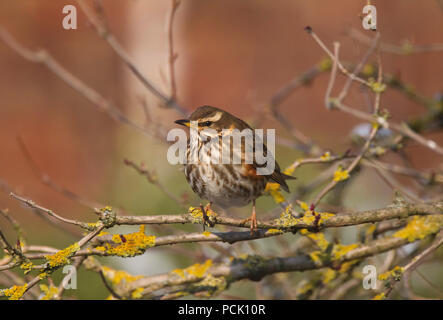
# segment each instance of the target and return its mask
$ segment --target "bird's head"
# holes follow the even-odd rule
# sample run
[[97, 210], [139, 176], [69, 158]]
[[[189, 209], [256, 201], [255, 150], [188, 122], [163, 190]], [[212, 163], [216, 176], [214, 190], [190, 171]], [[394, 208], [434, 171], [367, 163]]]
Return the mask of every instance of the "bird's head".
[[190, 115], [189, 119], [176, 120], [175, 123], [189, 127], [191, 126], [191, 121], [197, 124], [198, 131], [207, 129], [211, 129], [216, 131], [220, 133], [224, 129], [236, 129], [243, 130], [247, 125], [241, 120], [237, 118], [231, 114], [225, 111], [215, 107], [209, 106], [200, 106]]

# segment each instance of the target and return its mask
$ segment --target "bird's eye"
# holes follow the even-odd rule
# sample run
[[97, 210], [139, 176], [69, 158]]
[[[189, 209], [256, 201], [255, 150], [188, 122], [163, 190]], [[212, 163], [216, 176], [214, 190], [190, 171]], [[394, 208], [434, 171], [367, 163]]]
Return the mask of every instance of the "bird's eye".
[[201, 124], [204, 126], [210, 126], [212, 123], [212, 121], [206, 121]]

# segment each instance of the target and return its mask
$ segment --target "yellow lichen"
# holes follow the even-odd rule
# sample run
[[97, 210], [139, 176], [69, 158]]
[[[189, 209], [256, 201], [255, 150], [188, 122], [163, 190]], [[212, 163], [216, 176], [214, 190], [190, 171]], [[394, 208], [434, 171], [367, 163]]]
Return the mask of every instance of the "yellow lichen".
[[366, 229], [365, 234], [366, 238], [369, 239], [373, 234], [376, 230], [376, 226], [377, 225], [373, 224], [371, 225]]
[[297, 223], [311, 224], [315, 224], [314, 223], [316, 219], [316, 216], [312, 214], [313, 213], [309, 211], [302, 216], [302, 217], [297, 219]]
[[287, 167], [283, 172], [284, 174], [288, 175], [292, 175], [295, 170], [295, 169], [294, 165], [291, 165]]
[[122, 281], [126, 283], [129, 283], [137, 280], [142, 278], [144, 276], [138, 275], [140, 276], [134, 276], [130, 274], [125, 271], [119, 270], [117, 270], [104, 266], [101, 269], [105, 277], [110, 280], [113, 284], [117, 285], [121, 283]]
[[272, 235], [270, 234], [274, 235], [284, 233], [281, 230], [277, 229], [269, 229], [266, 231], [266, 235]]
[[336, 263], [340, 263], [340, 260], [350, 251], [358, 247], [358, 244], [345, 245], [337, 244], [333, 245], [332, 249], [329, 253], [329, 250], [325, 250], [330, 246], [330, 244], [322, 243], [322, 250], [313, 251], [309, 255], [314, 264], [318, 266], [321, 266], [325, 264], [330, 264], [332, 261], [332, 265], [337, 265], [335, 266], [340, 267], [336, 270], [341, 273], [345, 273], [349, 270], [351, 266], [358, 262], [358, 260], [354, 260], [345, 262], [338, 265]]
[[403, 274], [404, 268], [399, 266], [397, 266], [393, 268], [393, 269], [379, 275], [378, 278], [379, 280], [384, 281], [388, 280], [391, 276], [396, 280], [399, 280]]
[[212, 233], [208, 231], [204, 231], [202, 234], [206, 237], [209, 237], [211, 234]]
[[335, 216], [335, 214], [327, 212], [318, 212], [316, 213], [320, 215], [319, 224], [320, 225], [322, 225], [325, 221], [334, 216]]
[[174, 269], [172, 272], [177, 274], [182, 278], [186, 277], [185, 276], [184, 270], [182, 269], [177, 268], [178, 269]]
[[5, 296], [9, 297], [9, 300], [19, 300], [27, 290], [27, 284], [20, 286], [15, 285], [8, 289], [3, 289], [2, 291]]
[[142, 298], [142, 293], [144, 289], [141, 287], [138, 288], [133, 291], [132, 290], [131, 297], [134, 299], [138, 299]]
[[189, 294], [188, 292], [184, 291], [179, 291], [177, 292], [173, 295], [177, 298], [185, 296]]
[[[277, 203], [282, 203], [286, 200], [280, 191], [281, 187], [279, 183], [272, 182], [268, 182], [265, 187], [264, 193], [267, 194], [271, 195], [271, 196], [274, 200]], [[293, 163], [292, 165], [286, 168], [283, 172], [284, 174], [288, 175], [292, 175], [293, 171], [294, 173], [295, 167]]]
[[365, 76], [370, 76], [374, 74], [375, 70], [374, 66], [371, 64], [366, 64], [363, 69], [362, 72]]
[[313, 289], [314, 287], [313, 283], [311, 282], [303, 281], [299, 286], [296, 291], [296, 294], [299, 295], [303, 295], [307, 293]]
[[303, 217], [297, 219], [298, 223], [309, 224], [313, 224], [317, 219], [317, 226], [319, 226], [325, 221], [331, 217], [335, 215], [334, 214], [326, 212], [319, 212], [307, 211]]
[[301, 208], [302, 209], [305, 211], [309, 211], [309, 207], [308, 204], [304, 203], [306, 202], [300, 201], [299, 200], [299, 205]]
[[346, 170], [341, 166], [339, 166], [337, 170], [334, 172], [334, 176], [333, 180], [339, 182], [337, 181], [342, 181], [348, 179], [349, 177], [349, 172]]
[[210, 260], [205, 261], [205, 263], [201, 264], [198, 263], [191, 266], [185, 269], [185, 273], [186, 272], [191, 275], [193, 275], [197, 277], [203, 277], [203, 276], [210, 267], [212, 264], [212, 260], [208, 259]]
[[41, 300], [50, 300], [54, 298], [58, 293], [58, 288], [52, 285], [48, 286], [44, 284], [39, 285], [40, 289], [44, 294], [40, 299]]
[[198, 287], [199, 289], [204, 288], [209, 291], [208, 292], [207, 296], [209, 297], [219, 292], [221, 292], [225, 290], [227, 286], [227, 282], [225, 278], [223, 277], [214, 277], [213, 275], [209, 274], [201, 281], [195, 284], [194, 287]]
[[378, 277], [379, 280], [384, 281], [388, 279], [390, 275], [390, 271], [387, 271], [387, 272], [380, 274]]
[[[190, 213], [192, 223], [198, 224], [202, 224], [203, 222], [203, 213], [201, 208], [191, 207], [188, 210], [189, 215]], [[207, 208], [206, 210], [206, 214], [210, 222], [216, 222], [217, 213], [212, 210], [213, 209]]]
[[80, 248], [78, 244], [79, 243], [74, 243], [74, 244], [52, 255], [46, 255], [45, 258], [46, 259], [48, 263], [50, 268], [60, 267], [60, 266], [68, 264], [71, 261], [69, 260]]
[[375, 146], [377, 147], [371, 148], [371, 153], [376, 155], [379, 156], [384, 155], [387, 151], [387, 149], [380, 146]]
[[147, 248], [155, 246], [155, 236], [145, 236], [145, 226], [141, 224], [139, 231], [134, 233], [122, 235], [118, 234], [114, 234], [112, 238], [112, 243], [105, 243], [106, 253], [110, 255], [115, 255], [123, 257], [132, 257], [138, 255], [143, 254]]
[[321, 160], [324, 161], [330, 161], [331, 159], [331, 155], [329, 151], [327, 152], [326, 152], [321, 156]]
[[325, 57], [317, 64], [317, 68], [321, 71], [326, 71], [330, 70], [332, 66], [332, 62], [330, 58], [329, 57]]
[[[293, 227], [297, 225], [311, 225], [317, 227], [321, 225], [328, 219], [335, 215], [327, 212], [318, 212], [307, 210], [304, 215], [300, 218], [295, 218], [292, 214], [292, 208], [289, 204], [285, 210], [275, 222], [278, 225], [282, 227], [287, 228]], [[301, 202], [300, 206], [306, 208], [307, 206], [305, 203]]]
[[393, 273], [403, 273], [404, 269], [404, 268], [399, 266], [395, 266], [391, 271]]
[[297, 224], [297, 220], [292, 214], [292, 206], [290, 205], [286, 207], [286, 208], [282, 213], [279, 218], [275, 220], [275, 223], [279, 226], [286, 228], [295, 226]]
[[310, 224], [314, 223], [317, 219], [317, 226], [319, 226], [323, 224], [323, 222], [334, 216], [334, 214], [326, 212], [307, 211], [303, 217], [298, 219], [300, 223]]
[[32, 262], [29, 261], [22, 263], [20, 266], [21, 269], [24, 270], [24, 274], [26, 275], [27, 274], [32, 270], [33, 266]]
[[87, 223], [87, 230], [88, 230], [92, 231], [96, 229], [100, 226], [101, 226], [101, 222], [96, 222], [94, 223]]
[[281, 203], [285, 201], [285, 199], [281, 192], [280, 191], [280, 185], [281, 184], [268, 182], [266, 185], [264, 192], [272, 196], [272, 197], [276, 203]]
[[382, 300], [386, 299], [385, 293], [381, 293], [377, 295], [371, 300]]
[[113, 210], [111, 206], [106, 206], [100, 209], [98, 210], [101, 212], [108, 212]]
[[406, 227], [398, 231], [394, 235], [394, 237], [404, 238], [411, 242], [424, 238], [430, 235], [438, 232], [443, 226], [443, 215], [430, 215], [428, 216], [413, 216], [409, 222]]
[[372, 128], [377, 129], [379, 129], [380, 124], [379, 123], [377, 119], [371, 122], [371, 124]]
[[329, 243], [326, 239], [323, 233], [320, 232], [316, 233], [312, 233], [305, 229], [300, 230], [300, 232], [301, 234], [306, 236], [315, 242], [316, 245], [323, 251], [325, 251], [327, 248], [329, 244]]
[[386, 84], [381, 83], [373, 81], [374, 82], [368, 81], [370, 82], [370, 86], [372, 90], [376, 93], [383, 93], [386, 89], [387, 88]]
[[321, 251], [314, 251], [309, 254], [309, 255], [312, 261], [317, 265], [321, 265], [322, 263], [321, 259], [322, 253]]
[[194, 276], [198, 278], [202, 278], [206, 273], [209, 268], [210, 268], [212, 264], [212, 260], [210, 259], [206, 260], [203, 264], [197, 263], [188, 267], [184, 269], [174, 269], [172, 272], [179, 275], [180, 277], [184, 278], [188, 275]]
[[338, 273], [334, 270], [330, 268], [327, 269], [327, 270], [322, 273], [322, 282], [325, 284], [327, 284], [336, 278], [337, 274]]
[[360, 245], [356, 244], [345, 245], [339, 244], [335, 244], [332, 251], [332, 259], [335, 260], [339, 260], [344, 256], [350, 251], [358, 247]]
[[354, 260], [350, 261], [343, 263], [340, 265], [340, 269], [338, 270], [340, 273], [344, 273], [348, 272], [348, 271], [351, 267], [353, 265], [359, 262], [359, 260]]

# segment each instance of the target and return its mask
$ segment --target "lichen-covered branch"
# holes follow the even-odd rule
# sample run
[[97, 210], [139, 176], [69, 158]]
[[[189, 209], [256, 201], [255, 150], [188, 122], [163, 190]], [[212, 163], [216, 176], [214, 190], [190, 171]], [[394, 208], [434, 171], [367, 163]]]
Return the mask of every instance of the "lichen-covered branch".
[[[211, 260], [183, 269], [178, 269], [168, 273], [139, 279], [119, 287], [120, 294], [140, 289], [142, 295], [146, 295], [151, 298], [157, 295], [170, 294], [179, 286], [184, 286], [179, 289], [183, 296], [198, 291], [206, 291], [212, 294], [224, 289], [232, 283], [244, 279], [258, 281], [269, 275], [281, 272], [303, 271], [327, 267], [340, 270], [345, 263], [354, 262], [366, 257], [379, 254], [437, 233], [443, 226], [443, 216], [433, 216], [429, 218], [419, 216], [403, 229], [397, 232], [392, 236], [383, 238], [364, 244], [359, 244], [344, 246], [334, 244], [332, 249], [321, 253], [314, 252], [288, 257], [276, 257], [267, 259], [260, 256], [248, 256], [240, 258], [232, 258], [228, 263], [213, 264]], [[413, 231], [417, 223], [423, 223], [425, 227], [420, 231]], [[418, 222], [418, 218], [424, 220]]]

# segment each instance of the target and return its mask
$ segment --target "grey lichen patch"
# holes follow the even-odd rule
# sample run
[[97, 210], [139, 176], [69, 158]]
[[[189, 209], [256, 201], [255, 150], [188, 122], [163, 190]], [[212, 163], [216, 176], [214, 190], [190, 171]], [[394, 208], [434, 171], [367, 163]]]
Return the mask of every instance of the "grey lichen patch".
[[228, 286], [228, 282], [225, 277], [216, 277], [210, 274], [203, 279], [203, 280], [192, 285], [192, 286], [189, 290], [190, 293], [197, 292], [201, 292], [203, 291], [207, 297], [210, 297], [215, 295], [226, 290]]
[[231, 265], [235, 266], [236, 264], [240, 264], [247, 270], [248, 274], [248, 278], [254, 281], [260, 281], [266, 273], [267, 263], [268, 259], [262, 257], [258, 255], [243, 255], [239, 257], [232, 260]]
[[116, 214], [110, 206], [107, 206], [105, 207], [95, 211], [99, 214], [99, 218], [100, 220], [106, 228], [110, 228], [114, 226], [116, 222]]
[[275, 224], [280, 227], [284, 229], [288, 229], [297, 225], [298, 221], [297, 218], [294, 217], [292, 213], [292, 208], [291, 206], [287, 206], [286, 208], [281, 214], [279, 218], [275, 219]]
[[410, 202], [406, 201], [402, 194], [397, 190], [394, 191], [394, 196], [392, 204], [391, 204], [386, 207], [391, 208], [395, 208], [408, 207], [409, 203]]
[[278, 227], [284, 230], [288, 230], [295, 229], [295, 227], [300, 227], [317, 229], [322, 226], [325, 221], [334, 216], [334, 214], [326, 212], [317, 212], [312, 210], [308, 210], [304, 213], [302, 217], [298, 218], [294, 217], [294, 214], [290, 205], [281, 213], [279, 218], [275, 219], [274, 222]]

